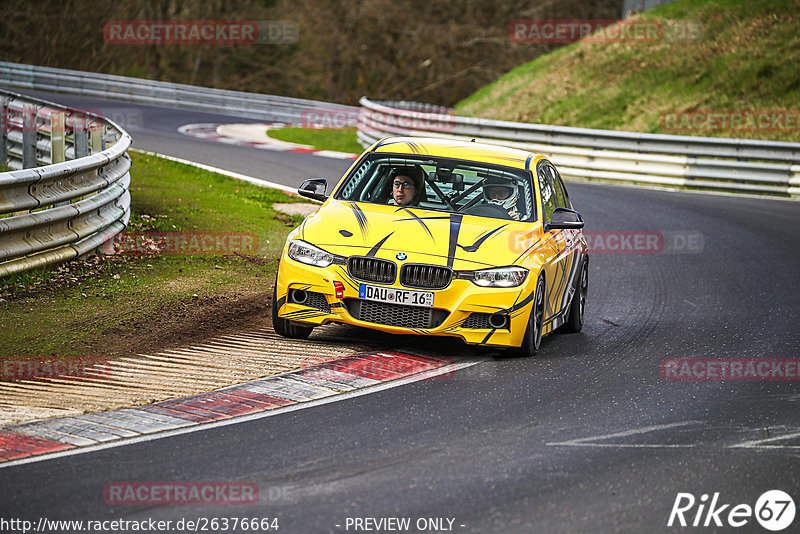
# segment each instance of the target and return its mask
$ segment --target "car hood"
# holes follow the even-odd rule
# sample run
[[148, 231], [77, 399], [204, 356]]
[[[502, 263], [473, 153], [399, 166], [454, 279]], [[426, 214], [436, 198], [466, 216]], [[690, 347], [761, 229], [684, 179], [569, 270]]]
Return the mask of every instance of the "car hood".
[[536, 224], [420, 209], [329, 199], [320, 209], [305, 220], [299, 229], [298, 237], [329, 252], [343, 256], [360, 255], [419, 263], [445, 265], [458, 270], [476, 269], [515, 264], [528, 246], [538, 240], [540, 231]]

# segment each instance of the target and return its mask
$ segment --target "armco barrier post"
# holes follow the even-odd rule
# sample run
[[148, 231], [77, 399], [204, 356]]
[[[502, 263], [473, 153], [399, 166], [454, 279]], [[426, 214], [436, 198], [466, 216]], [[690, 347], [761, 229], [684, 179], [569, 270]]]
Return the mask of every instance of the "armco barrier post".
[[77, 118], [73, 117], [73, 132], [75, 155], [75, 160], [89, 155], [89, 144], [88, 119], [84, 117]]
[[65, 116], [64, 112], [54, 112], [56, 111], [50, 113], [51, 160], [52, 164], [64, 162], [65, 160]]
[[23, 130], [23, 168], [32, 168], [37, 166], [36, 141], [37, 143], [37, 114], [35, 106], [23, 106], [23, 116], [22, 120]]
[[8, 114], [8, 98], [3, 95], [0, 99], [0, 167], [5, 167], [8, 161], [7, 152], [7, 135], [9, 127], [8, 122], [10, 118]]
[[[102, 144], [103, 146], [102, 137], [102, 132], [97, 128], [92, 127], [90, 130], [90, 153], [97, 153], [103, 151]], [[89, 123], [89, 119], [87, 119], [87, 124]]]
[[[65, 112], [51, 111], [49, 116], [50, 120], [50, 148], [51, 164], [64, 162], [66, 158], [65, 133]], [[67, 200], [53, 204], [54, 207], [69, 205], [70, 201]]]

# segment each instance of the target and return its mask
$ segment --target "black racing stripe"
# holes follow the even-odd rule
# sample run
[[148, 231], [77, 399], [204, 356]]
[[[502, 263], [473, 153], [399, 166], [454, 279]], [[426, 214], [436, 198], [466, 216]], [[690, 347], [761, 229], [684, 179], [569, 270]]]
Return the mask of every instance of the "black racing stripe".
[[466, 246], [456, 245], [461, 248], [466, 252], [476, 252], [483, 243], [490, 237], [499, 231], [503, 228], [509, 224], [505, 224], [495, 229], [487, 232], [486, 232], [480, 236], [478, 240], [471, 245]]
[[[446, 220], [452, 218], [449, 216], [426, 216], [424, 217], [416, 217], [417, 219], [422, 220]], [[398, 219], [401, 220], [413, 220], [410, 218], [406, 218], [408, 219]]]
[[387, 138], [382, 140], [375, 146], [374, 150], [376, 150], [381, 147], [384, 146], [388, 146], [388, 145], [400, 143], [400, 141], [391, 141]]
[[522, 258], [532, 250], [535, 246], [539, 244], [540, 240], [538, 240], [529, 247], [512, 262], [514, 264], [518, 263], [520, 260]]
[[314, 312], [308, 311], [307, 313], [290, 316], [283, 317], [288, 320], [294, 320], [296, 321], [306, 319], [312, 319], [325, 316], [330, 314], [322, 312], [318, 312], [320, 311]]
[[[559, 296], [559, 307], [563, 302], [563, 294], [567, 289], [567, 277], [566, 266], [564, 260], [557, 262], [556, 267], [557, 273], [555, 278], [557, 279], [557, 284], [555, 287], [553, 294]], [[559, 312], [562, 310], [554, 310], [550, 309], [553, 314], [558, 314], [555, 312]]]
[[332, 308], [342, 308], [344, 307], [343, 303], [339, 302], [335, 303], [329, 304], [329, 307]]
[[369, 225], [366, 216], [359, 206], [354, 202], [347, 202], [350, 208], [352, 209], [362, 233], [362, 237], [366, 237], [366, 235], [369, 229]]
[[346, 267], [340, 266], [340, 273], [344, 282], [345, 282], [354, 289], [359, 290], [359, 286], [350, 276], [346, 269]]
[[420, 147], [415, 142], [411, 141], [407, 141], [406, 143], [411, 151], [415, 154], [420, 155], [421, 153]]
[[481, 344], [486, 344], [490, 338], [496, 331], [496, 329], [492, 329], [480, 343]]
[[292, 303], [295, 305], [300, 306], [304, 306], [303, 309], [290, 312], [284, 315], [286, 318], [302, 314], [318, 312], [322, 312], [322, 310], [308, 305], [302, 304]]
[[529, 154], [525, 162], [525, 168], [526, 170], [530, 170], [530, 163], [533, 157], [533, 155], [531, 154]]
[[460, 320], [455, 323], [449, 328], [445, 331], [451, 331], [455, 330], [459, 328], [465, 323], [469, 316], [468, 316], [463, 319]]
[[415, 220], [421, 225], [433, 240], [433, 235], [429, 228], [423, 220], [423, 219], [407, 208], [401, 208], [396, 211], [405, 211], [411, 215], [411, 219], [399, 219], [398, 222], [401, 221]]
[[523, 300], [516, 303], [510, 308], [507, 311], [510, 313], [516, 311], [525, 307], [529, 303], [533, 300], [535, 294], [530, 293]]
[[368, 257], [375, 257], [375, 256], [381, 247], [388, 239], [395, 232], [392, 232], [386, 236], [372, 247], [372, 249], [365, 255]]
[[315, 313], [310, 310], [300, 310], [298, 311], [292, 312], [288, 314], [283, 315], [282, 318], [292, 320], [296, 320], [300, 319], [305, 318], [307, 314]]
[[448, 258], [447, 267], [452, 268], [454, 263], [457, 243], [463, 216], [462, 214], [450, 214], [450, 227], [448, 251]]

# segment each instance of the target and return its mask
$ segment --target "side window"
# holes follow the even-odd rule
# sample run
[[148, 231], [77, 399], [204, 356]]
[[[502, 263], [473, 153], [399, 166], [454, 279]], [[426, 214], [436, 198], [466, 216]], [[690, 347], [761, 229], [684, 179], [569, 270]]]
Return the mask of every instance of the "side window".
[[539, 183], [542, 199], [542, 204], [543, 222], [547, 222], [551, 221], [553, 212], [557, 206], [556, 201], [556, 196], [549, 173], [546, 165], [541, 165], [538, 170], [537, 176], [538, 174]]
[[550, 179], [555, 195], [556, 207], [569, 208], [568, 202], [565, 196], [562, 184], [556, 170], [552, 166], [545, 166], [548, 176]]
[[556, 189], [557, 205], [565, 208], [572, 209], [572, 207], [567, 191], [566, 187], [558, 172], [554, 167], [550, 167], [551, 172], [554, 177], [554, 188]]

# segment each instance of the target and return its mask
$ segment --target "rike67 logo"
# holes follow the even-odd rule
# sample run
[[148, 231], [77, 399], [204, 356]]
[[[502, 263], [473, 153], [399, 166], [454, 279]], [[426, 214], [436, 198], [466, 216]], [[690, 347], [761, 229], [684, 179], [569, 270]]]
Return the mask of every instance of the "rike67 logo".
[[791, 496], [780, 490], [770, 490], [762, 494], [757, 500], [754, 507], [744, 503], [735, 505], [720, 502], [720, 492], [715, 492], [711, 497], [707, 494], [703, 494], [698, 501], [692, 493], [678, 493], [674, 503], [666, 526], [719, 527], [727, 526], [737, 528], [749, 524], [754, 517], [761, 527], [774, 532], [781, 531], [787, 528], [793, 523], [797, 510], [795, 503]]

